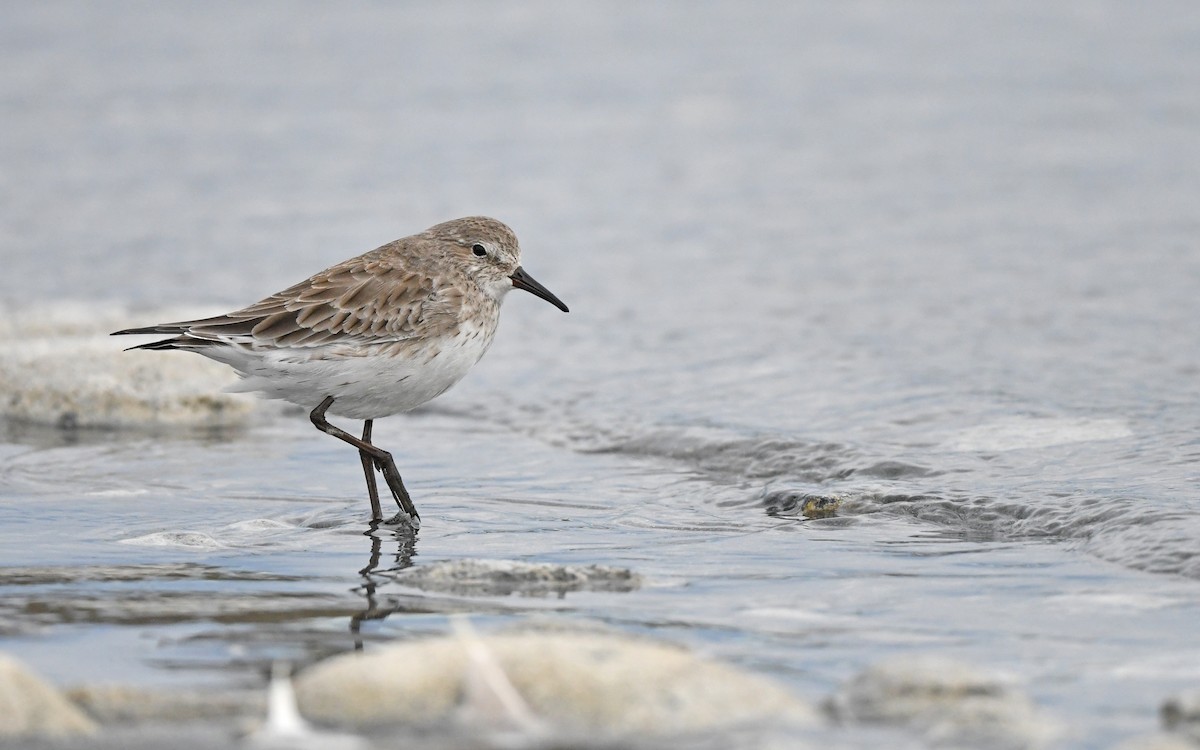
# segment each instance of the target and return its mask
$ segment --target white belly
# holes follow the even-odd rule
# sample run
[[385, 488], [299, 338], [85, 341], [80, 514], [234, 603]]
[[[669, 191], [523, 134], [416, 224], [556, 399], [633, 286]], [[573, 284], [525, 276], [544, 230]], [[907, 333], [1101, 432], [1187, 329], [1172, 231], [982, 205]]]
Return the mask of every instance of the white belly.
[[488, 330], [463, 331], [456, 337], [414, 343], [404, 342], [356, 347], [335, 344], [321, 347], [272, 349], [254, 349], [241, 346], [213, 347], [200, 353], [232, 366], [244, 377], [229, 391], [256, 391], [268, 398], [282, 399], [311, 410], [331, 395], [335, 399], [328, 413], [356, 419], [374, 419], [408, 411], [438, 396], [459, 381], [482, 356], [490, 345], [495, 328]]

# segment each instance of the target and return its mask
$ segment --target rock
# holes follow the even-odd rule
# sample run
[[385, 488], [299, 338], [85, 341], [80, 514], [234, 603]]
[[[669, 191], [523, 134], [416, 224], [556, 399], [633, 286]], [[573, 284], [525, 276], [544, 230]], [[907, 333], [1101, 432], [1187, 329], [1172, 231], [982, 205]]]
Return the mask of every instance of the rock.
[[189, 722], [213, 719], [223, 720], [256, 717], [265, 712], [266, 700], [261, 691], [230, 690], [185, 691], [156, 689], [107, 684], [93, 684], [75, 687], [66, 692], [66, 696], [102, 724], [140, 724], [160, 722]]
[[524, 562], [507, 560], [461, 559], [414, 566], [389, 574], [399, 584], [430, 591], [463, 595], [509, 595], [515, 593], [528, 596], [561, 595], [573, 591], [633, 591], [641, 586], [640, 576], [627, 569], [597, 565], [577, 566]]
[[92, 734], [96, 729], [96, 725], [76, 707], [69, 702], [54, 688], [32, 673], [18, 661], [5, 654], [0, 654], [0, 737], [63, 737]]
[[5, 311], [0, 321], [0, 416], [26, 422], [71, 428], [158, 425], [228, 426], [242, 424], [255, 409], [256, 399], [221, 392], [238, 379], [231, 369], [196, 355], [169, 352], [121, 351], [125, 348], [151, 339], [144, 337], [109, 338], [110, 331], [140, 323], [148, 324], [169, 319], [186, 319], [198, 314], [196, 310], [150, 311], [136, 315], [121, 310], [66, 304], [51, 308]]
[[1061, 731], [1058, 723], [1040, 713], [1029, 699], [998, 678], [966, 664], [932, 656], [909, 656], [895, 658], [871, 667], [852, 679], [830, 703], [831, 712], [842, 721], [900, 724], [920, 732], [930, 744], [974, 747], [1029, 748], [1045, 746], [1056, 739]]
[[456, 719], [464, 708], [461, 703], [471, 679], [469, 650], [481, 642], [536, 719], [560, 732], [611, 735], [663, 735], [753, 724], [813, 725], [817, 720], [813, 709], [771, 680], [700, 658], [683, 649], [651, 641], [615, 635], [561, 632], [523, 632], [480, 636], [477, 644], [460, 637], [438, 637], [397, 644], [362, 654], [342, 655], [309, 668], [295, 682], [301, 713], [311, 720], [343, 727], [362, 728], [391, 724], [439, 725]]
[[813, 494], [805, 491], [770, 489], [763, 491], [759, 501], [764, 507], [767, 515], [775, 517], [788, 517], [801, 516], [812, 519], [834, 518], [844, 499], [835, 495]]
[[1179, 736], [1166, 734], [1156, 734], [1138, 737], [1121, 742], [1113, 750], [1196, 750], [1197, 745]]
[[1188, 738], [1193, 743], [1200, 745], [1200, 689], [1195, 689], [1183, 693], [1167, 700], [1163, 705], [1160, 712], [1164, 728], [1174, 733]]

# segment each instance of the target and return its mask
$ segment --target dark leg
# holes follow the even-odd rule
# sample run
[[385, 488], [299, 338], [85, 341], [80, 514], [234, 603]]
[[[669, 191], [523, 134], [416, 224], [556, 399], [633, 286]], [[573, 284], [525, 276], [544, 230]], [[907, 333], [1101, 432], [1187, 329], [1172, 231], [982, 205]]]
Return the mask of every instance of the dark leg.
[[[372, 520], [381, 520], [382, 516], [374, 470], [374, 461], [371, 455], [360, 449], [360, 457], [364, 470], [372, 511]], [[371, 437], [373, 425], [373, 420], [365, 420], [362, 438], [363, 443], [371, 444]]]
[[[403, 516], [407, 516], [408, 523], [415, 529], [420, 525], [419, 516], [403, 483], [401, 477], [390, 453], [354, 436], [327, 422], [325, 414], [334, 401], [334, 397], [328, 396], [310, 413], [310, 420], [318, 429], [358, 448], [361, 454], [365, 453], [371, 458], [375, 466], [382, 474], [401, 512], [394, 520], [403, 520]], [[375, 520], [380, 520], [377, 507], [372, 507], [375, 514]]]

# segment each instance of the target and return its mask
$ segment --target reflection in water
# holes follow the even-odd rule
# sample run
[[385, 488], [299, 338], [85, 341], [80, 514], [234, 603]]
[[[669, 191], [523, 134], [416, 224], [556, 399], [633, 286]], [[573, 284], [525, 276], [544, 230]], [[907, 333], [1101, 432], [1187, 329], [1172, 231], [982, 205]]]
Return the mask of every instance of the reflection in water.
[[394, 564], [382, 570], [380, 568], [384, 540], [380, 533], [381, 521], [371, 521], [370, 530], [363, 535], [371, 539], [371, 550], [368, 565], [359, 571], [364, 583], [354, 590], [362, 593], [366, 600], [366, 609], [352, 616], [350, 622], [350, 631], [354, 636], [354, 649], [360, 651], [364, 648], [361, 633], [362, 622], [368, 620], [382, 620], [401, 608], [398, 604], [379, 608], [376, 597], [377, 583], [376, 574], [399, 571], [412, 566], [412, 559], [415, 555], [416, 531], [404, 524], [395, 529], [386, 529], [382, 530], [384, 536], [390, 535], [396, 544], [393, 560]]

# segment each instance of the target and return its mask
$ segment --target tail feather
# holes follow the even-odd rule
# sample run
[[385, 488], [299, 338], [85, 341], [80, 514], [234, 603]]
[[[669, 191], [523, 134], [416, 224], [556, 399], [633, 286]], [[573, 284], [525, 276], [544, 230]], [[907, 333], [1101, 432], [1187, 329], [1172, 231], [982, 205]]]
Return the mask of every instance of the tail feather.
[[111, 333], [111, 335], [178, 334], [174, 337], [128, 347], [125, 351], [134, 350], [193, 350], [210, 346], [219, 342], [188, 335], [188, 327], [179, 325], [160, 325], [148, 327], [122, 330]]
[[166, 350], [194, 348], [195, 343], [201, 343], [194, 339], [190, 339], [183, 336], [162, 340], [128, 347], [126, 351], [138, 349], [151, 350]]
[[109, 335], [134, 335], [157, 334], [181, 334], [185, 332], [190, 325], [182, 324], [164, 324], [152, 326], [126, 329], [113, 332]]
[[[229, 337], [247, 336], [251, 335], [256, 325], [262, 321], [262, 317], [231, 317], [223, 315], [210, 318], [119, 330], [109, 335], [136, 335], [163, 334], [184, 337], [190, 342], [210, 339], [214, 341]], [[149, 344], [131, 348], [152, 348]]]
[[[228, 335], [248, 334], [252, 329], [256, 321], [246, 321], [220, 316], [212, 318], [125, 329], [113, 332], [109, 335], [143, 335], [164, 334], [174, 336], [170, 338], [130, 347], [125, 351], [136, 349], [155, 350], [170, 350], [175, 349], [192, 350], [201, 349], [221, 342], [221, 337], [212, 333]], [[199, 327], [209, 327], [213, 330], [202, 332], [194, 330]]]

